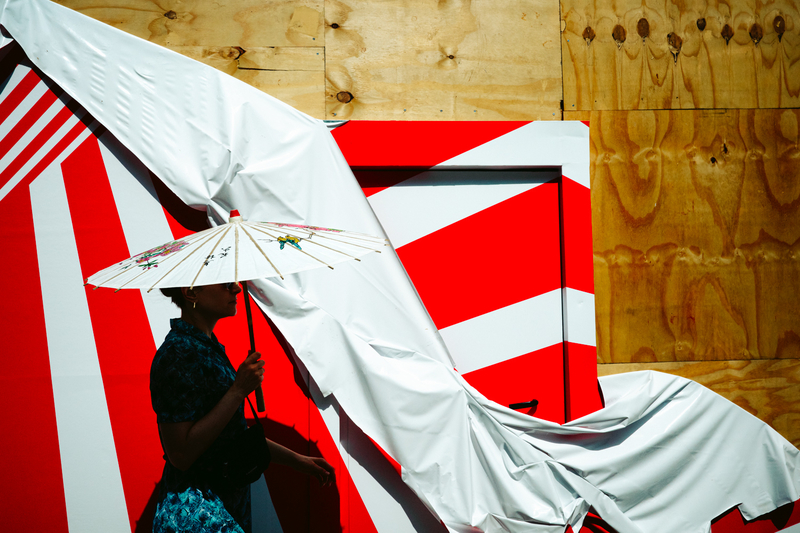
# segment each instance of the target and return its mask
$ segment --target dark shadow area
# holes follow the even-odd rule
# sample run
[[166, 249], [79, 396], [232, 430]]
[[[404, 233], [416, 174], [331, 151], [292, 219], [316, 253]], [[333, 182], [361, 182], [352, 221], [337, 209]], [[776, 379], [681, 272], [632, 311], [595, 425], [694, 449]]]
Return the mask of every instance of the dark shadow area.
[[434, 170], [422, 168], [378, 169], [353, 169], [355, 177], [362, 189], [380, 189], [395, 186], [403, 187], [420, 186], [494, 185], [507, 184], [544, 183], [559, 179], [561, 175], [560, 169], [548, 168], [461, 169], [443, 170]]
[[[300, 473], [286, 466], [272, 463], [265, 473], [265, 477], [273, 504], [284, 533], [291, 533], [304, 531], [326, 533], [338, 533], [342, 531], [340, 512], [340, 499], [337, 485], [333, 484], [323, 487], [315, 479]], [[299, 453], [321, 458], [322, 453], [314, 442], [309, 441], [292, 428], [262, 417], [267, 438]], [[316, 504], [311, 508], [312, 500]]]
[[167, 213], [171, 216], [183, 227], [194, 232], [202, 231], [210, 227], [208, 221], [206, 212], [191, 208], [185, 204], [159, 179], [155, 175], [151, 173], [151, 177], [158, 199]]
[[23, 62], [23, 60], [27, 62], [27, 58], [19, 45], [15, 41], [15, 43], [8, 45], [0, 51], [1, 56], [0, 61], [0, 85], [0, 93], [4, 90], [10, 80], [11, 75], [18, 65]]

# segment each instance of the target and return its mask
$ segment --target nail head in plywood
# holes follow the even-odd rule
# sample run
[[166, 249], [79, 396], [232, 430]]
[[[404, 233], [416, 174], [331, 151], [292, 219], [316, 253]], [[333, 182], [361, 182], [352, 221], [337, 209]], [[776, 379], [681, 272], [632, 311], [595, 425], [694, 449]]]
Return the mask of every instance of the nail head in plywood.
[[[326, 1], [327, 112], [328, 118], [428, 120], [494, 120], [513, 119], [524, 120], [560, 118], [561, 83], [558, 34], [558, 4], [533, 4], [526, 0], [512, 0], [500, 3], [490, 0], [474, 0], [470, 2], [430, 2], [426, 0], [389, 0], [378, 4], [361, 0]], [[342, 102], [337, 95], [344, 92], [356, 96], [352, 101]]]

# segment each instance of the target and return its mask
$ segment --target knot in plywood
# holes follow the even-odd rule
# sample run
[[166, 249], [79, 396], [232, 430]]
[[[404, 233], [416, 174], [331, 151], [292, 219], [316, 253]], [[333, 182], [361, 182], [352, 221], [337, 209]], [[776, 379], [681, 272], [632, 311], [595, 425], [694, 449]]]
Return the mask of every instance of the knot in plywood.
[[333, 23], [329, 26], [333, 29], [338, 29], [340, 27], [338, 23]]
[[338, 92], [336, 97], [339, 102], [343, 103], [347, 103], [351, 102], [354, 98], [354, 97], [351, 92], [345, 91], [341, 91], [339, 92]]
[[676, 32], [672, 32], [667, 35], [667, 40], [670, 51], [672, 54], [675, 62], [677, 62], [678, 56], [680, 53], [682, 45], [682, 39]]
[[778, 36], [779, 42], [781, 41], [786, 28], [786, 24], [784, 19], [780, 14], [773, 19], [773, 28]]
[[582, 36], [586, 42], [587, 46], [590, 45], [596, 36], [596, 33], [594, 29], [589, 26], [587, 26], [584, 30], [582, 34]]
[[164, 12], [164, 17], [169, 18], [167, 19], [173, 20], [177, 19], [178, 16], [176, 12], [172, 10], [170, 10], [165, 13]]
[[758, 23], [754, 23], [750, 29], [749, 34], [756, 47], [763, 38], [763, 29]]
[[619, 24], [617, 24], [614, 28], [612, 32], [612, 37], [617, 45], [619, 50], [626, 39], [626, 31], [624, 27]]
[[637, 24], [637, 34], [641, 37], [643, 41], [649, 36], [650, 30], [649, 23], [646, 18], [640, 18]]
[[705, 18], [698, 18], [696, 22], [697, 27], [699, 31], [703, 32], [706, 26], [706, 22]]
[[721, 36], [725, 39], [727, 45], [734, 34], [733, 30], [729, 24], [725, 24], [721, 32]]

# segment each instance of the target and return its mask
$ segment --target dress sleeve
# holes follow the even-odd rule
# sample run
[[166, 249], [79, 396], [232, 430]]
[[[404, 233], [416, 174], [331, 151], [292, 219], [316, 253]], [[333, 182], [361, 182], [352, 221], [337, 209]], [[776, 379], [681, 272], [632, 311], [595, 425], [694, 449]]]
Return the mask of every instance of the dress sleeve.
[[157, 417], [158, 423], [171, 423], [200, 420], [205, 412], [203, 400], [204, 380], [203, 373], [197, 362], [197, 358], [190, 346], [183, 346], [179, 344], [161, 348], [157, 354], [151, 367], [150, 384], [152, 405]]

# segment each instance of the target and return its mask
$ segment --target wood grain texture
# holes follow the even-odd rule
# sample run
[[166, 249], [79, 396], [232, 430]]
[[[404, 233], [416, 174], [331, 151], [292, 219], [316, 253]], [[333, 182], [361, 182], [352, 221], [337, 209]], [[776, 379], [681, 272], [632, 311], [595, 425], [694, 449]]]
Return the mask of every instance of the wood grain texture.
[[603, 376], [640, 370], [654, 370], [680, 376], [691, 379], [707, 387], [767, 423], [795, 446], [800, 446], [800, 359], [774, 359], [754, 361], [713, 361], [691, 362], [622, 364], [598, 364], [598, 375]]
[[640, 1], [562, 0], [562, 53], [564, 72], [565, 110], [695, 109], [706, 108], [786, 108], [800, 106], [800, 12], [794, 0], [716, 3], [699, 0], [688, 2]]
[[325, 37], [327, 56], [327, 110], [329, 119], [412, 120], [509, 120], [560, 119], [561, 75], [558, 27], [558, 4], [523, 0], [494, 1], [490, 0], [387, 0], [377, 3], [360, 0], [325, 0]]
[[212, 2], [204, 0], [54, 0], [58, 3], [122, 30], [155, 43], [167, 46], [194, 46], [217, 47], [233, 46], [250, 47], [283, 46], [323, 46], [323, 31], [322, 20], [323, 0], [224, 0]]
[[[593, 229], [598, 351], [600, 363], [746, 359], [800, 358], [800, 179], [800, 110], [738, 110], [734, 111], [631, 111], [591, 112], [590, 119]], [[565, 113], [565, 118], [585, 118], [585, 113]]]

